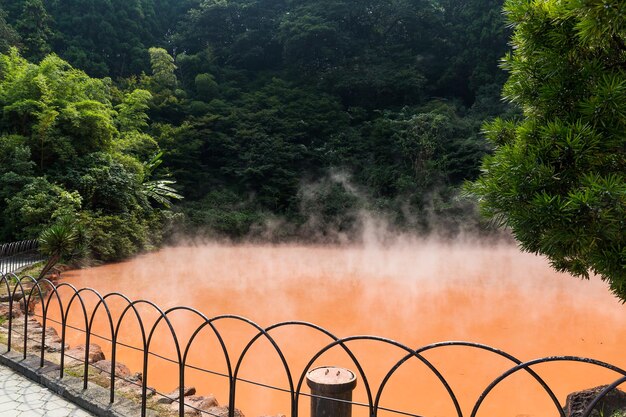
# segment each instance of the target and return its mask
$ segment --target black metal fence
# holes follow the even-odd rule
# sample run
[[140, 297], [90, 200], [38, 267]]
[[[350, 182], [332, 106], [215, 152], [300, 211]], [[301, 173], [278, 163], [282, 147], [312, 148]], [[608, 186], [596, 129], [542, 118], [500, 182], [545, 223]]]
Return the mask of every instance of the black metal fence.
[[[420, 417], [415, 414], [383, 407], [380, 400], [394, 377], [409, 360], [416, 360], [425, 366], [445, 392], [455, 416], [464, 417], [459, 398], [443, 373], [425, 357], [426, 353], [453, 346], [480, 350], [510, 362], [510, 367], [482, 390], [468, 416], [473, 417], [480, 415], [481, 407], [499, 385], [513, 376], [525, 372], [553, 404], [553, 410], [545, 410], [544, 415], [568, 416], [553, 390], [535, 369], [537, 365], [555, 362], [582, 363], [612, 371], [616, 378], [598, 392], [592, 400], [586, 403], [584, 413], [576, 413], [577, 417], [589, 417], [597, 406], [614, 390], [626, 381], [626, 371], [610, 364], [592, 359], [573, 356], [555, 356], [523, 361], [503, 351], [478, 343], [455, 341], [437, 343], [415, 348], [385, 338], [373, 336], [355, 336], [340, 338], [325, 329], [310, 323], [294, 321], [278, 323], [264, 328], [245, 317], [226, 315], [208, 318], [200, 311], [187, 307], [176, 307], [165, 310], [147, 300], [132, 300], [120, 293], [101, 294], [90, 288], [78, 289], [67, 283], [55, 284], [46, 279], [38, 281], [30, 277], [19, 278], [13, 274], [5, 274], [0, 277], [0, 288], [13, 295], [25, 312], [32, 303], [40, 303], [40, 320], [43, 327], [40, 346], [40, 366], [44, 366], [46, 346], [46, 327], [50, 322], [50, 305], [58, 310], [61, 331], [60, 378], [64, 377], [66, 333], [70, 329], [83, 330], [87, 347], [95, 336], [111, 342], [111, 370], [115, 370], [118, 348], [122, 346], [140, 351], [143, 357], [143, 378], [137, 383], [141, 385], [142, 416], [146, 415], [148, 392], [148, 363], [156, 357], [175, 363], [178, 371], [174, 377], [179, 385], [179, 398], [183, 399], [187, 370], [193, 369], [224, 376], [228, 385], [228, 416], [234, 417], [238, 388], [244, 382], [284, 392], [289, 398], [290, 405], [289, 416], [298, 417], [301, 398], [312, 396], [303, 391], [307, 374], [319, 358], [331, 349], [339, 349], [347, 354], [365, 392], [366, 401], [351, 404], [367, 408], [368, 416], [375, 417], [382, 411]], [[305, 327], [327, 337], [329, 342], [310, 357], [304, 369], [295, 372], [272, 333], [284, 327]], [[285, 387], [277, 387], [244, 379], [240, 375], [243, 362], [253, 346], [261, 340], [269, 342], [284, 371]], [[394, 347], [403, 352], [403, 357], [387, 370], [378, 386], [374, 388], [357, 356], [349, 346], [354, 341], [367, 341]], [[188, 364], [189, 351], [203, 330], [209, 331], [217, 340], [219, 348], [214, 354], [222, 356], [227, 372], [221, 373]], [[237, 357], [229, 350], [215, 324], [225, 321], [235, 321], [251, 327], [255, 334]], [[159, 325], [165, 326], [175, 347], [175, 358], [166, 358], [151, 351], [154, 341], [155, 331]], [[185, 312], [199, 319], [199, 324], [185, 343], [178, 337], [176, 325], [170, 318], [174, 312]], [[129, 346], [118, 340], [122, 323], [134, 319], [141, 332], [141, 346]], [[25, 358], [29, 336], [28, 320], [24, 320], [23, 329], [14, 329], [13, 319], [9, 318], [7, 350], [12, 350], [12, 333], [20, 334]], [[109, 335], [95, 335], [93, 328], [97, 312], [106, 316]], [[122, 378], [113, 371], [109, 373], [110, 403], [116, 402], [116, 383]], [[148, 306], [158, 317], [151, 326], [147, 326], [139, 308]], [[69, 316], [72, 305], [79, 306], [79, 318], [83, 328], [69, 325]], [[126, 306], [115, 320], [109, 307], [113, 299], [122, 300]], [[85, 357], [80, 359], [84, 368], [84, 388], [87, 389], [89, 349], [85, 349]], [[178, 416], [183, 417], [188, 406], [184, 401], [179, 401]], [[98, 300], [91, 309], [85, 301], [88, 295]], [[59, 291], [69, 291], [69, 295], [61, 296]], [[208, 415], [207, 411], [197, 410]]]
[[43, 260], [46, 258], [38, 251], [38, 240], [25, 240], [22, 241], [0, 244], [0, 274], [4, 274], [14, 272], [23, 267], [27, 266]]

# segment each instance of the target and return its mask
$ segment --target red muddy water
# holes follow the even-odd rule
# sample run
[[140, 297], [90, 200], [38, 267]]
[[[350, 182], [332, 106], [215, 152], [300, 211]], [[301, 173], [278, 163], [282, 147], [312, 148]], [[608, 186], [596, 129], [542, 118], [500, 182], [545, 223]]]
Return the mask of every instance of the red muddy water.
[[[410, 241], [390, 246], [341, 247], [226, 245], [211, 244], [169, 248], [122, 263], [63, 273], [63, 281], [79, 287], [93, 287], [102, 294], [119, 291], [134, 299], [149, 299], [163, 308], [184, 305], [198, 309], [209, 317], [227, 314], [246, 316], [264, 327], [281, 321], [300, 320], [319, 324], [340, 337], [355, 335], [374, 335], [393, 339], [414, 348], [436, 342], [462, 340], [491, 345], [524, 360], [554, 355], [588, 356], [626, 368], [626, 307], [613, 297], [600, 279], [585, 281], [552, 271], [544, 259], [520, 252], [516, 247]], [[514, 365], [490, 353], [468, 348], [448, 347], [423, 354], [443, 373], [457, 395], [464, 414], [468, 416], [479, 395], [493, 379]], [[434, 375], [415, 358], [401, 367], [388, 384], [380, 405], [424, 416], [456, 416], [452, 402]], [[520, 372], [499, 385], [483, 404], [477, 416], [554, 416], [558, 414], [551, 400], [528, 375]], [[534, 368], [554, 389], [562, 405], [569, 392], [616, 381], [618, 374], [581, 364], [546, 364]], [[331, 340], [309, 329], [288, 327], [272, 333], [286, 355], [296, 381], [310, 358]], [[406, 354], [400, 349], [374, 342], [355, 342], [348, 344], [362, 364], [374, 392], [390, 368]], [[243, 365], [240, 377], [288, 389], [284, 370], [267, 342], [261, 340], [253, 347]], [[288, 395], [241, 382], [237, 390], [237, 406], [249, 417], [290, 413]], [[226, 371], [217, 341], [207, 327], [194, 343], [186, 363], [222, 373]], [[199, 394], [214, 393], [223, 405], [227, 404], [228, 388], [225, 378], [190, 369], [186, 370], [186, 385], [195, 385]], [[166, 392], [178, 387], [178, 367], [156, 358], [150, 358], [147, 384]], [[245, 324], [222, 320], [214, 324], [235, 356], [257, 332]], [[190, 314], [178, 312], [171, 315], [179, 337], [185, 342], [200, 322]], [[175, 350], [164, 325], [159, 326], [151, 351], [173, 358]], [[355, 370], [346, 354], [335, 348], [317, 360], [316, 365], [339, 365]], [[119, 342], [138, 346], [141, 339], [136, 321], [125, 318]], [[121, 347], [117, 357], [134, 371], [141, 371], [142, 355]], [[109, 337], [110, 331], [104, 313], [99, 313], [94, 332]], [[361, 379], [354, 394], [355, 401], [368, 402]], [[77, 304], [71, 311], [70, 323], [82, 327]], [[112, 317], [118, 318], [124, 305], [111, 300]], [[69, 344], [84, 343], [83, 336], [72, 331]], [[309, 401], [305, 396], [300, 402], [301, 413], [308, 415]], [[155, 317], [147, 306], [140, 309], [150, 323]], [[365, 408], [355, 407], [354, 416], [367, 416]], [[105, 341], [94, 339], [107, 350], [111, 348]], [[380, 411], [383, 416], [399, 415]]]

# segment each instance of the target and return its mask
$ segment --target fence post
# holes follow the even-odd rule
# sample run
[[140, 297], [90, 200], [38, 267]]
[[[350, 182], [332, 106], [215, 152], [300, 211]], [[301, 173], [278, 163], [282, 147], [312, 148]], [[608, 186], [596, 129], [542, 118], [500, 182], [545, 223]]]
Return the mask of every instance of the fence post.
[[348, 369], [332, 366], [324, 366], [311, 370], [307, 375], [307, 384], [311, 389], [311, 417], [351, 417], [352, 411], [352, 392], [356, 386], [357, 381], [354, 373]]

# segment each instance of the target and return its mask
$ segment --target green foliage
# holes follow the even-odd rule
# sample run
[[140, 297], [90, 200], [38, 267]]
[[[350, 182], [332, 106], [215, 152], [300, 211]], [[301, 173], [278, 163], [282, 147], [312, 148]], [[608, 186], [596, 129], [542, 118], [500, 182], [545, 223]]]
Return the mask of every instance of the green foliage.
[[442, 59], [431, 67], [430, 71], [436, 71], [436, 94], [446, 96], [451, 89], [455, 90], [455, 95], [468, 104], [474, 102], [487, 88], [493, 92], [489, 96], [498, 99], [500, 94], [494, 92], [500, 89], [506, 75], [498, 70], [497, 66], [500, 58], [505, 52], [503, 46], [507, 44], [511, 32], [504, 24], [504, 20], [501, 9], [502, 1], [494, 0], [439, 0], [440, 6], [443, 11], [442, 24], [446, 33], [446, 41], [439, 44], [440, 50], [438, 54]]
[[177, 79], [175, 74], [176, 66], [172, 57], [164, 48], [153, 48], [155, 47], [149, 49], [151, 69], [152, 69], [152, 81], [157, 89], [174, 89], [177, 84]]
[[177, 182], [170, 179], [150, 179], [153, 175], [154, 171], [162, 164], [162, 160], [163, 152], [159, 152], [150, 160], [144, 164], [144, 171], [147, 179], [142, 184], [142, 192], [148, 200], [153, 200], [166, 208], [171, 208], [171, 200], [179, 200], [184, 197], [176, 192], [176, 191], [172, 186]]
[[6, 20], [6, 15], [4, 10], [0, 6], [0, 53], [7, 53], [11, 47], [16, 46], [20, 43], [20, 38], [18, 34], [10, 24]]
[[[298, 235], [339, 241], [359, 229], [357, 213], [362, 207], [389, 214], [400, 227], [413, 227], [434, 212], [462, 219], [455, 197], [460, 182], [477, 176], [479, 160], [489, 149], [478, 134], [482, 120], [510, 111], [498, 100], [502, 81], [495, 59], [506, 52], [506, 31], [500, 11], [500, 0], [182, 0], [29, 0], [46, 23], [27, 40], [39, 48], [21, 50], [27, 58], [44, 59], [38, 64], [29, 63], [15, 49], [0, 57], [0, 149], [7, 154], [5, 167], [0, 167], [0, 198], [10, 198], [39, 176], [81, 198], [80, 219], [97, 224], [94, 257], [113, 260], [152, 245], [151, 239], [123, 237], [120, 230], [140, 236], [163, 223], [149, 221], [154, 216], [168, 217], [162, 209], [184, 195], [180, 211], [188, 214], [187, 226], [234, 238], [260, 233], [263, 223], [280, 221], [284, 237]], [[26, 18], [23, 0], [0, 0], [7, 13], [3, 34]], [[154, 176], [149, 161], [163, 149], [160, 175]], [[336, 172], [345, 172], [354, 184], [338, 184], [328, 180]], [[351, 194], [352, 187], [373, 200], [367, 203]], [[597, 98], [602, 104], [619, 99], [619, 95]], [[305, 184], [322, 184], [307, 194]], [[47, 45], [58, 55], [45, 56]], [[7, 46], [21, 41], [7, 36]], [[117, 243], [112, 247], [105, 242], [108, 236]], [[181, 188], [172, 188], [174, 177]]]
[[18, 239], [27, 239], [37, 235], [55, 218], [76, 213], [81, 208], [82, 198], [78, 192], [69, 192], [60, 186], [51, 183], [43, 177], [35, 177], [16, 194], [6, 199], [3, 218], [3, 235], [13, 236]]
[[309, 236], [310, 240], [325, 243], [343, 243], [354, 240], [362, 227], [362, 220], [361, 211], [369, 208], [363, 200], [362, 196], [355, 192], [350, 185], [347, 177], [342, 173], [331, 173], [328, 177], [312, 184], [307, 184], [299, 191], [300, 209], [300, 234]]
[[186, 10], [181, 8], [189, 5], [189, 1], [174, 2], [157, 0], [47, 0], [48, 11], [53, 18], [58, 32], [52, 44], [56, 52], [75, 66], [83, 69], [92, 76], [102, 77], [106, 76], [119, 77], [148, 71], [150, 61], [148, 47], [159, 44], [165, 44], [165, 35], [173, 29], [177, 18]]
[[475, 177], [478, 173], [477, 168], [482, 157], [488, 149], [476, 138], [476, 127], [477, 121], [460, 118], [455, 109], [447, 104], [434, 103], [430, 106], [422, 108], [406, 108], [399, 112], [385, 112], [377, 118], [363, 125], [360, 132], [336, 137], [328, 146], [336, 151], [329, 155], [333, 165], [348, 165], [357, 174], [356, 179], [375, 191], [376, 196], [416, 198], [418, 206], [423, 197], [431, 190], [437, 187], [458, 186], [464, 179]]
[[589, 2], [575, 1], [555, 1], [529, 2], [511, 0], [506, 3], [505, 11], [515, 30], [513, 37], [514, 53], [507, 56], [503, 65], [511, 73], [504, 89], [504, 97], [523, 107], [524, 119], [516, 123], [498, 120], [485, 126], [486, 135], [497, 148], [495, 155], [485, 159], [482, 177], [469, 189], [480, 197], [483, 211], [497, 222], [509, 226], [525, 250], [546, 255], [556, 269], [587, 278], [593, 272], [609, 282], [611, 290], [622, 300], [626, 300], [626, 231], [623, 220], [626, 213], [626, 73], [626, 26], [625, 21], [626, 5], [620, 1]]
[[0, 123], [0, 131], [22, 135], [27, 138], [26, 145], [30, 147], [34, 160], [38, 162], [40, 172], [59, 163], [66, 163], [76, 157], [101, 149], [105, 149], [109, 147], [116, 132], [113, 119], [114, 113], [108, 97], [108, 86], [101, 80], [91, 79], [81, 71], [73, 69], [65, 62], [53, 55], [48, 56], [37, 66], [29, 63], [18, 55], [17, 50], [12, 50], [9, 55], [0, 55], [0, 104], [3, 108]]
[[218, 191], [211, 191], [201, 200], [187, 203], [182, 206], [182, 210], [185, 215], [182, 232], [191, 236], [225, 236], [231, 239], [239, 239], [249, 236], [253, 227], [263, 222], [263, 214], [254, 205], [252, 201], [242, 201], [238, 194], [226, 189]]
[[[96, 259], [120, 259], [151, 247], [160, 241], [163, 214], [149, 206], [148, 197], [155, 198], [163, 204], [179, 196], [172, 187], [174, 180], [150, 180], [155, 167], [141, 163], [156, 153], [162, 158], [156, 139], [142, 131], [148, 128], [147, 112], [152, 96], [147, 90], [120, 91], [115, 97], [109, 80], [93, 79], [54, 55], [46, 56], [38, 66], [28, 62], [13, 49], [6, 55], [0, 55], [0, 100], [2, 115], [0, 122], [0, 197], [5, 204], [1, 206], [0, 235], [2, 240], [33, 238], [41, 234], [42, 242], [51, 242], [61, 248], [61, 243], [73, 244], [73, 230], [83, 237], [82, 229], [94, 229], [94, 240], [79, 246], [90, 248]], [[71, 255], [64, 249], [52, 250], [48, 269], [63, 256]], [[104, 245], [103, 236], [109, 234], [113, 240], [112, 246]], [[79, 219], [76, 225], [63, 221], [68, 216]], [[117, 229], [105, 230], [106, 224]], [[125, 239], [123, 234], [136, 235]], [[116, 96], [120, 101], [114, 106]]]
[[218, 86], [216, 82], [214, 77], [210, 74], [206, 73], [201, 73], [196, 76], [194, 81], [196, 92], [198, 97], [208, 102], [210, 99], [215, 97], [218, 89]]
[[136, 89], [129, 93], [125, 94], [122, 103], [116, 106], [118, 114], [117, 120], [119, 125], [120, 132], [124, 132], [141, 131], [148, 127], [148, 116], [146, 112], [149, 108], [149, 103], [153, 96], [147, 90]]
[[9, 135], [7, 136], [0, 136], [0, 201], [4, 201], [18, 192], [27, 184], [29, 183], [34, 172], [35, 164], [31, 159], [31, 151], [25, 143], [27, 138], [17, 135]]
[[93, 153], [69, 166], [62, 178], [64, 183], [71, 189], [78, 190], [83, 198], [83, 208], [91, 210], [99, 210], [105, 213], [128, 213], [138, 209], [140, 205], [138, 198], [140, 187], [139, 180], [132, 171], [113, 155], [107, 153], [100, 152]]
[[15, 26], [21, 37], [23, 48], [23, 53], [32, 60], [37, 61], [43, 59], [45, 55], [51, 52], [49, 44], [49, 40], [52, 36], [52, 32], [50, 26], [51, 19], [47, 12], [42, 0], [25, 0], [21, 11], [21, 15]]
[[158, 213], [148, 216], [141, 216], [139, 212], [131, 214], [107, 215], [96, 212], [83, 211], [80, 216], [80, 222], [85, 225], [89, 238], [90, 253], [95, 259], [106, 262], [122, 260], [142, 251], [153, 249], [159, 245], [163, 239], [162, 232], [164, 228], [163, 219]]

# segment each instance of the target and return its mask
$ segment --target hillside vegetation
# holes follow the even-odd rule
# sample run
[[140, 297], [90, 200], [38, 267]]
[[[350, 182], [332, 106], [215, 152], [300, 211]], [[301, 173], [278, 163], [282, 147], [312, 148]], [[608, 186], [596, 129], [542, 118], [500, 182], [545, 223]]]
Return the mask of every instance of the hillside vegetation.
[[499, 100], [505, 75], [497, 66], [507, 49], [508, 33], [501, 13], [502, 1], [483, 0], [107, 0], [0, 0], [0, 219], [0, 241], [33, 237], [65, 215], [72, 215], [86, 228], [93, 258], [112, 261], [158, 245], [173, 227], [186, 233], [232, 238], [299, 239], [334, 242], [358, 238], [364, 211], [385, 218], [397, 229], [427, 233], [441, 226], [451, 237], [466, 229], [481, 229], [471, 203], [459, 198], [459, 185], [478, 176], [481, 158], [491, 150], [479, 132], [483, 121], [516, 113]]

